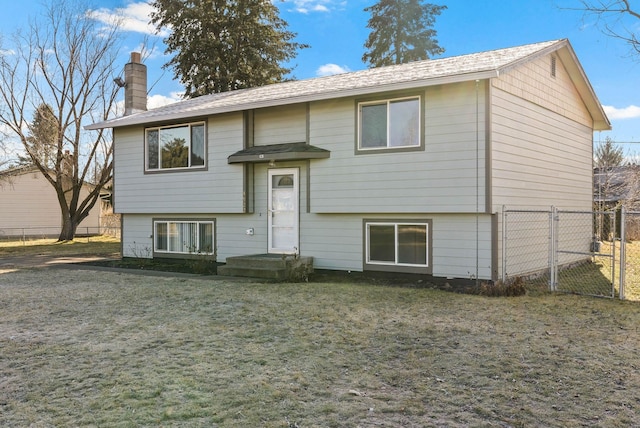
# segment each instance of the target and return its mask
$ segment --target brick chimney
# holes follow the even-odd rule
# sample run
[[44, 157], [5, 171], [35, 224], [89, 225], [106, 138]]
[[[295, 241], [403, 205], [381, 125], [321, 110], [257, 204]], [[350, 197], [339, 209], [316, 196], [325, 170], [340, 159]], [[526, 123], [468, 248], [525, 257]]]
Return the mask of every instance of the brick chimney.
[[125, 81], [125, 116], [138, 112], [147, 110], [147, 66], [141, 63], [141, 54], [138, 52], [131, 52], [131, 61], [125, 65], [124, 69]]

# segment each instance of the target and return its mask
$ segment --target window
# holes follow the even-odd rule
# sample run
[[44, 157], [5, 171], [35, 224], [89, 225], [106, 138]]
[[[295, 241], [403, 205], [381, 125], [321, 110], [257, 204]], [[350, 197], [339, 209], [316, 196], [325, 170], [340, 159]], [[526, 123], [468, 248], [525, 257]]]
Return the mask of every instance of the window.
[[152, 171], [191, 168], [203, 168], [205, 165], [205, 127], [204, 123], [189, 124], [169, 127], [150, 128], [146, 129], [146, 171]]
[[214, 220], [198, 221], [172, 221], [158, 220], [154, 222], [154, 252], [159, 253], [190, 254], [214, 254]]
[[358, 103], [359, 112], [358, 149], [362, 151], [383, 149], [404, 148], [413, 148], [420, 147], [421, 143], [420, 97], [412, 97], [379, 101]]
[[366, 265], [373, 265], [400, 266], [429, 268], [429, 237], [430, 221], [418, 222], [375, 222], [369, 221], [365, 223], [366, 235]]

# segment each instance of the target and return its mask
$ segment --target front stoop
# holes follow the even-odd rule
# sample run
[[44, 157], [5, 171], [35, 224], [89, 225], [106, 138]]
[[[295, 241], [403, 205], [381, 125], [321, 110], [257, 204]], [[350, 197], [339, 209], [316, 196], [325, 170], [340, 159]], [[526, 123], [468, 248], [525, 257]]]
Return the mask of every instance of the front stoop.
[[307, 279], [308, 275], [313, 272], [313, 257], [303, 257], [290, 255], [270, 254], [260, 254], [256, 255], [229, 257], [226, 260], [226, 264], [218, 267], [217, 271], [220, 276], [230, 276], [247, 277], [283, 281], [289, 280], [296, 281]]

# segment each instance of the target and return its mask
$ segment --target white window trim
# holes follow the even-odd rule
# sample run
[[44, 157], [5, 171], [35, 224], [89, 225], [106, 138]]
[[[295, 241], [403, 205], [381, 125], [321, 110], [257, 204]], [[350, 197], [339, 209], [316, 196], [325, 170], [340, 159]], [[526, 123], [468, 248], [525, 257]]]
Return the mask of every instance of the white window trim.
[[[396, 222], [374, 221], [368, 221], [366, 224], [365, 248], [366, 252], [366, 264], [372, 265], [391, 266], [396, 266], [417, 267], [422, 268], [429, 267], [429, 244], [431, 231], [428, 222]], [[418, 264], [398, 263], [398, 257], [399, 252], [398, 250], [398, 226], [426, 226], [426, 264]], [[394, 226], [395, 229], [394, 233], [395, 257], [395, 262], [372, 261], [370, 257], [370, 226]]]
[[[144, 152], [145, 156], [144, 158], [145, 172], [167, 172], [176, 171], [195, 170], [206, 169], [207, 167], [208, 148], [207, 135], [207, 127], [206, 122], [202, 121], [197, 122], [193, 122], [176, 124], [164, 126], [149, 127], [144, 129]], [[157, 130], [159, 132], [163, 129], [167, 129], [178, 128], [188, 126], [189, 130], [189, 157], [188, 159], [190, 165], [191, 161], [191, 155], [192, 151], [191, 146], [191, 127], [200, 125], [204, 126], [204, 164], [202, 165], [182, 167], [172, 168], [162, 168], [162, 161], [160, 151], [160, 147], [158, 147], [158, 168], [149, 168], [149, 160], [148, 141], [147, 137], [149, 131]]]
[[[154, 253], [163, 254], [174, 254], [195, 255], [199, 254], [204, 255], [213, 255], [215, 252], [215, 248], [211, 248], [211, 252], [201, 252], [199, 248], [195, 251], [175, 251], [158, 249], [158, 242], [157, 225], [161, 223], [167, 224], [167, 230], [169, 230], [169, 224], [177, 223], [181, 224], [186, 223], [196, 223], [196, 242], [200, 244], [200, 224], [212, 224], [212, 234], [211, 239], [212, 243], [212, 247], [215, 247], [215, 220], [199, 220], [195, 219], [191, 220], [187, 219], [182, 220], [153, 220], [153, 237]], [[169, 247], [169, 238], [167, 235], [167, 247]]]
[[[422, 97], [418, 95], [402, 97], [376, 100], [359, 102], [357, 112], [357, 150], [361, 152], [386, 150], [407, 149], [413, 149], [420, 148], [422, 144], [422, 135], [419, 136], [419, 145], [389, 146], [390, 136], [390, 105], [393, 102], [416, 99], [418, 102], [418, 116], [419, 120], [418, 127], [418, 132], [422, 134], [422, 123], [424, 119], [422, 117]], [[387, 132], [386, 141], [387, 145], [383, 147], [362, 147], [362, 106], [379, 105], [385, 103], [387, 107], [386, 111], [387, 115], [386, 119], [387, 123]]]

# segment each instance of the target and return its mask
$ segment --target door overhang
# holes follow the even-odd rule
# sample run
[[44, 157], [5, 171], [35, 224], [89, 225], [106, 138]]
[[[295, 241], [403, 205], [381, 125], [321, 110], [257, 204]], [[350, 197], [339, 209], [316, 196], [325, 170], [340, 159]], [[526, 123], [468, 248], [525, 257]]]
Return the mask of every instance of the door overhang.
[[260, 146], [256, 146], [241, 150], [229, 156], [228, 161], [229, 164], [238, 163], [255, 163], [277, 161], [302, 160], [313, 159], [325, 159], [330, 157], [330, 151], [302, 142], [298, 143], [289, 143]]

